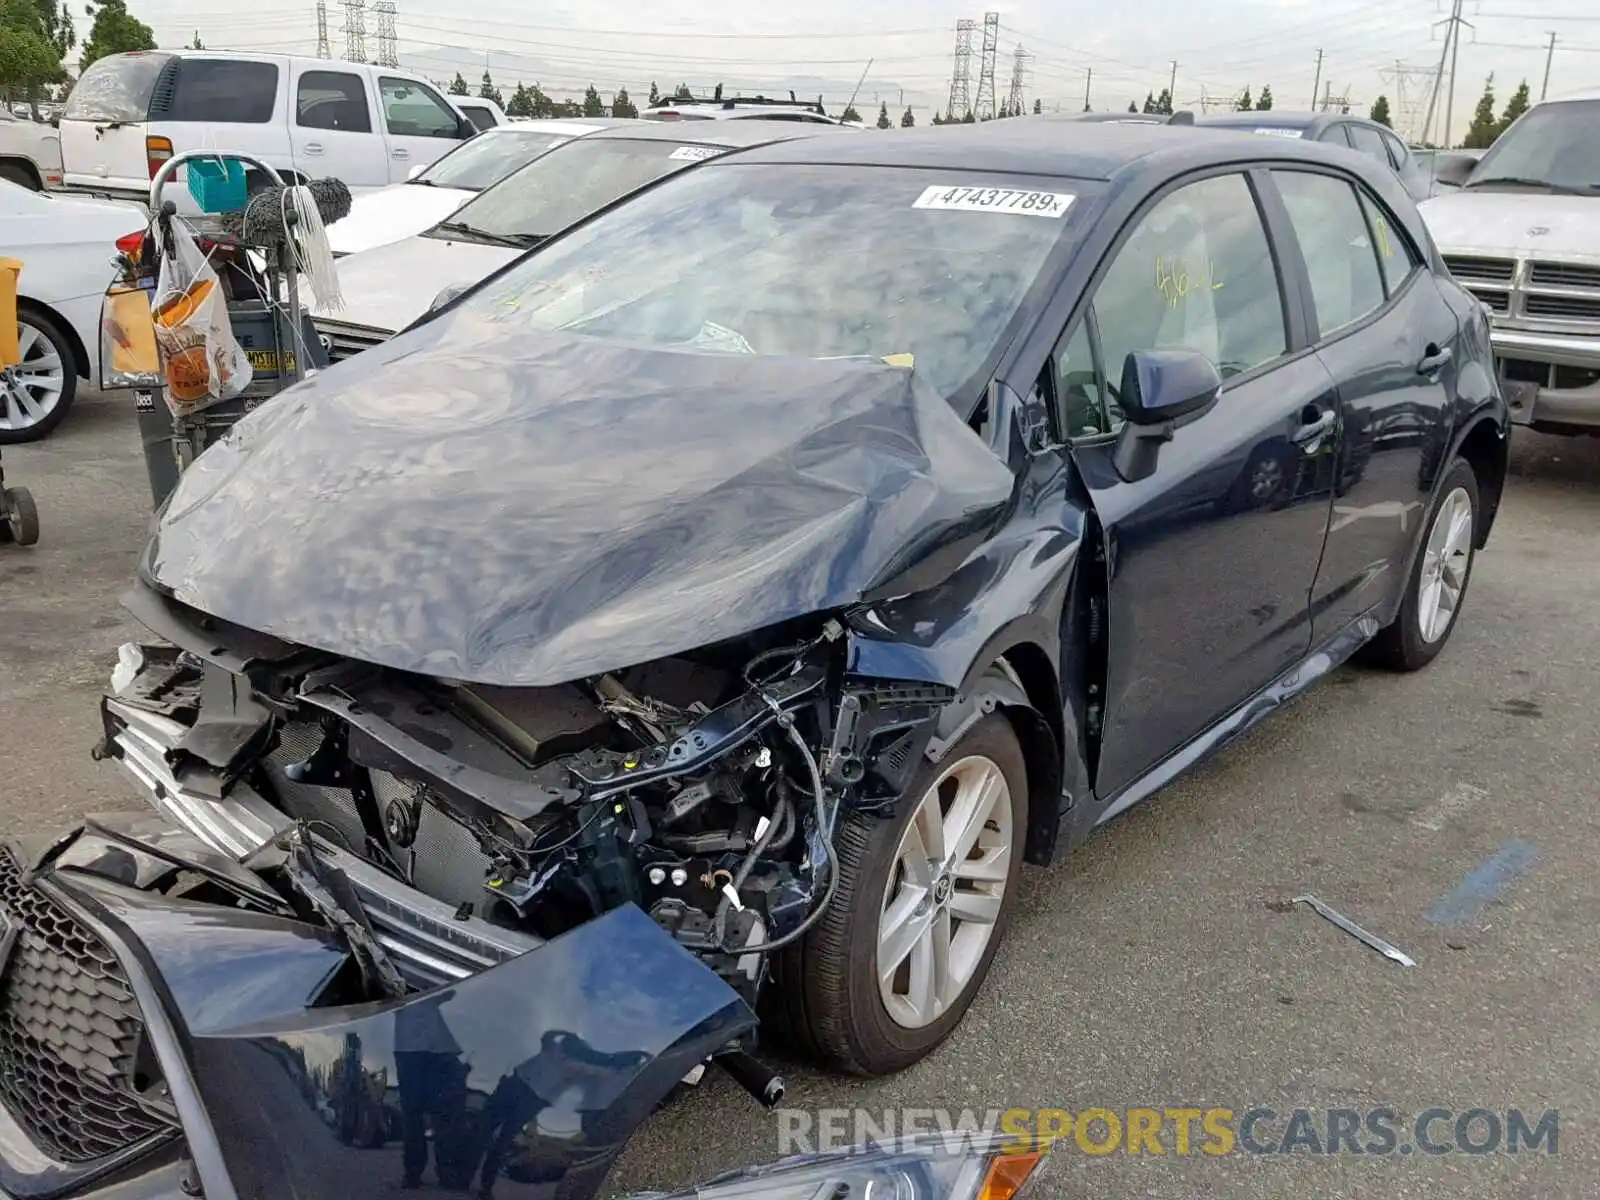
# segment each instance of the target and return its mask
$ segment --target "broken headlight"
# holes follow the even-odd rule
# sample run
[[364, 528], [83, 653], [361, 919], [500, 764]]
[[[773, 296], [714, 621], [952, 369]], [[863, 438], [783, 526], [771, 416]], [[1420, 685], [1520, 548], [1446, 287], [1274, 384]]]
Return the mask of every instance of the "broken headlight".
[[874, 1200], [1013, 1200], [1024, 1195], [1043, 1154], [1036, 1150], [1015, 1153], [1016, 1141], [936, 1135], [925, 1139], [910, 1139], [882, 1147], [856, 1147], [845, 1151], [804, 1156], [725, 1174], [687, 1191], [636, 1195], [625, 1200], [832, 1200], [836, 1197], [870, 1197]]

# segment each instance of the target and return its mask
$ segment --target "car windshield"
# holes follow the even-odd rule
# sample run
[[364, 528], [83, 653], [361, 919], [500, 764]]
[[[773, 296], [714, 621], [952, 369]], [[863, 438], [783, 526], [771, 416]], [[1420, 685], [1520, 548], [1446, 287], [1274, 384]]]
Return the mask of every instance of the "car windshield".
[[669, 173], [723, 152], [726, 148], [686, 144], [671, 140], [605, 139], [584, 136], [543, 155], [470, 200], [453, 214], [449, 221], [491, 236], [515, 239], [543, 238], [554, 234], [623, 195]]
[[1470, 189], [1502, 182], [1547, 186], [1560, 190], [1600, 193], [1600, 107], [1600, 100], [1549, 102], [1534, 107], [1492, 145], [1464, 184]]
[[643, 194], [526, 259], [463, 301], [458, 312], [543, 331], [564, 331], [612, 341], [694, 352], [817, 358], [879, 358], [910, 367], [952, 402], [965, 398], [989, 368], [1071, 219], [1080, 182], [903, 168], [726, 163], [706, 168]]
[[542, 153], [569, 140], [574, 135], [545, 130], [525, 130], [505, 129], [471, 139], [421, 172], [411, 183], [475, 191], [483, 191], [525, 165]]

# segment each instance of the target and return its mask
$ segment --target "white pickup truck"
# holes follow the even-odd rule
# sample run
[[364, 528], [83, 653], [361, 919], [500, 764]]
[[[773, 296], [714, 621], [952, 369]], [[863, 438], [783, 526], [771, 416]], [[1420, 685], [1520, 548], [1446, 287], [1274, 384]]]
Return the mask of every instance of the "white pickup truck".
[[1441, 161], [1440, 172], [1458, 171], [1460, 188], [1426, 201], [1420, 207], [1432, 235], [1456, 279], [1477, 296], [1489, 312], [1498, 371], [1514, 422], [1552, 433], [1600, 435], [1600, 89], [1536, 105], [1510, 127], [1474, 165], [1470, 160]]
[[[181, 50], [122, 53], [97, 60], [79, 78], [67, 100], [59, 131], [66, 189], [127, 200], [147, 197], [150, 179], [168, 157], [191, 150], [238, 151], [267, 162], [287, 178], [339, 177], [356, 194], [402, 181], [479, 131], [474, 122], [426, 79], [399, 69], [315, 58], [245, 52]], [[165, 194], [183, 210], [194, 211], [185, 187], [175, 186]]]
[[62, 184], [62, 165], [59, 134], [50, 124], [17, 117], [0, 105], [0, 179], [34, 191], [59, 189]]

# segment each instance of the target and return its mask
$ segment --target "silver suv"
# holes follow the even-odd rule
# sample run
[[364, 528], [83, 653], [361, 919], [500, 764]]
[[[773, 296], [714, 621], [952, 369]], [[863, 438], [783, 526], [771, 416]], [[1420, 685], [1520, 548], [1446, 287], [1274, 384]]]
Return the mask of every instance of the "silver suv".
[[640, 112], [641, 118], [661, 121], [758, 119], [791, 121], [833, 125], [853, 124], [828, 116], [820, 100], [813, 103], [799, 102], [791, 90], [788, 100], [772, 99], [763, 96], [723, 98], [719, 95], [711, 98], [689, 98], [669, 97]]

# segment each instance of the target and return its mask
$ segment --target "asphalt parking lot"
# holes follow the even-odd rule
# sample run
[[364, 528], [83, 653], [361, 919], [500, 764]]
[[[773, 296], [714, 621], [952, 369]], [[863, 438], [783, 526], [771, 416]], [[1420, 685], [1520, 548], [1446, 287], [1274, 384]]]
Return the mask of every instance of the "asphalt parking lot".
[[[1228, 752], [1102, 831], [1072, 861], [1026, 876], [1022, 905], [986, 989], [961, 1029], [930, 1061], [892, 1080], [842, 1082], [788, 1065], [789, 1106], [886, 1108], [1271, 1108], [1283, 1117], [1294, 1109], [1393, 1107], [1405, 1119], [1428, 1108], [1560, 1111], [1558, 1153], [1406, 1155], [1176, 1155], [1084, 1154], [1070, 1142], [1051, 1157], [1049, 1194], [1065, 1197], [1591, 1197], [1600, 1174], [1600, 874], [1595, 867], [1600, 846], [1600, 548], [1600, 443], [1521, 435], [1496, 536], [1480, 559], [1453, 643], [1429, 670], [1404, 678], [1348, 667]], [[46, 444], [3, 451], [8, 481], [34, 490], [44, 532], [36, 549], [0, 548], [0, 834], [61, 824], [80, 814], [139, 802], [115, 768], [92, 763], [97, 694], [121, 644], [139, 633], [116, 605], [147, 532], [150, 502], [130, 399], [90, 396]], [[621, 1187], [670, 1186], [777, 1152], [777, 1123], [722, 1077], [713, 1078], [647, 1123], [614, 1176]], [[1414, 969], [1394, 964], [1292, 900], [1310, 891], [1414, 957]]]

